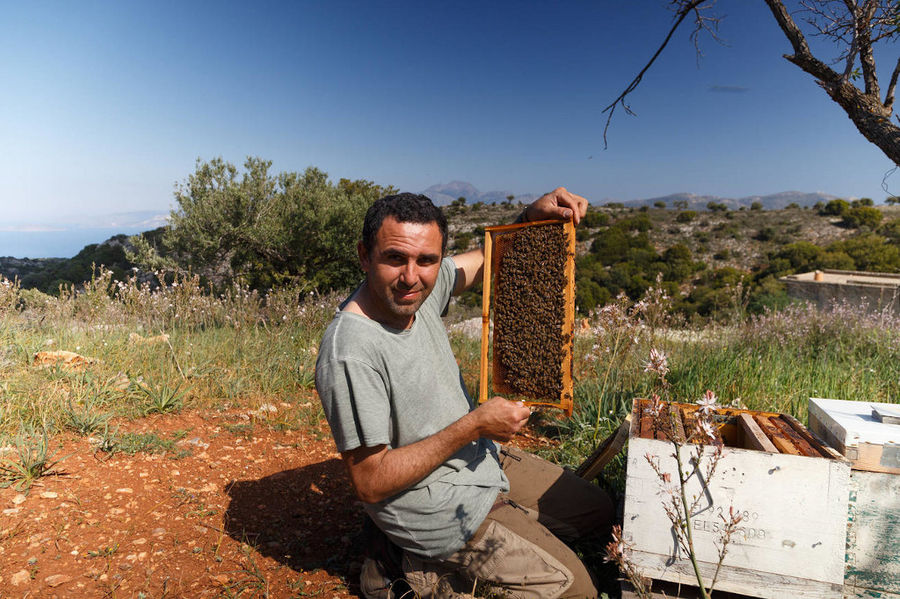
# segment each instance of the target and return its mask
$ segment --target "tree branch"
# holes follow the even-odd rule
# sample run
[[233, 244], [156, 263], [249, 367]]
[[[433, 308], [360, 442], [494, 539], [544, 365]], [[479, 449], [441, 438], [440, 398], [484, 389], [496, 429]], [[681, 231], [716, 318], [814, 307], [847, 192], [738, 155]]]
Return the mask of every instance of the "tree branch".
[[676, 12], [676, 19], [662, 43], [648, 62], [635, 77], [621, 94], [611, 104], [604, 108], [602, 112], [609, 112], [603, 133], [604, 149], [608, 146], [607, 135], [611, 120], [617, 105], [621, 104], [626, 113], [633, 115], [635, 114], [625, 101], [628, 95], [634, 91], [640, 83], [644, 75], [654, 63], [663, 51], [678, 28], [690, 12], [702, 4], [710, 0], [692, 0]]
[[895, 91], [900, 73], [900, 59], [899, 57], [890, 79], [885, 98], [884, 106], [889, 112], [892, 108]]
[[854, 37], [857, 42], [865, 86], [865, 93], [880, 98], [880, 92], [871, 40], [871, 25], [877, 6], [876, 0], [867, 0], [858, 12], [862, 14], [853, 13], [856, 29]]
[[856, 13], [856, 6], [854, 0], [844, 0], [845, 6], [847, 7], [848, 13], [852, 15], [853, 19], [853, 26], [851, 30], [852, 35], [847, 54], [845, 69], [843, 75], [845, 81], [849, 80], [854, 66], [859, 47], [858, 35], [857, 34], [858, 30], [857, 26], [858, 20]]

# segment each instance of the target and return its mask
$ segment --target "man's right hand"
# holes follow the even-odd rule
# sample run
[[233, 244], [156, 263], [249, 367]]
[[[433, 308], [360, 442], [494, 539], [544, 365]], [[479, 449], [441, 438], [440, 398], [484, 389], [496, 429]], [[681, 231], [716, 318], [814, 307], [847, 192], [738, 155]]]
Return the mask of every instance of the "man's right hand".
[[440, 431], [411, 444], [392, 449], [383, 444], [371, 447], [362, 446], [341, 453], [359, 499], [368, 503], [380, 502], [420, 481], [465, 445], [483, 437], [502, 442], [507, 441], [524, 426], [532, 412], [520, 402], [513, 402], [500, 397], [494, 397]]
[[527, 422], [532, 411], [521, 402], [515, 402], [507, 400], [503, 397], [495, 396], [475, 409], [471, 414], [476, 420], [480, 436], [501, 442], [509, 441]]

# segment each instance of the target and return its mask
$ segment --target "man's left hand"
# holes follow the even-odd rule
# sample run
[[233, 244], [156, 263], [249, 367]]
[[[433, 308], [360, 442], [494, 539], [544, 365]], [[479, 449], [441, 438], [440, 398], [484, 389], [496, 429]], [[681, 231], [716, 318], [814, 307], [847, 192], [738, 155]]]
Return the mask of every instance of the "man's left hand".
[[563, 187], [559, 187], [544, 195], [527, 207], [525, 211], [525, 216], [528, 221], [548, 220], [552, 219], [573, 220], [576, 226], [586, 213], [588, 202], [585, 198], [570, 192]]

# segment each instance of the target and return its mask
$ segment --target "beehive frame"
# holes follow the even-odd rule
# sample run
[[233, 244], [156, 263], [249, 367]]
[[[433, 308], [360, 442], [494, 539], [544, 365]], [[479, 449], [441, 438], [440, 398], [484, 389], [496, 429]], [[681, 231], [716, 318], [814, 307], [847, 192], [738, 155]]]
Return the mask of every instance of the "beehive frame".
[[563, 342], [560, 365], [562, 378], [560, 398], [541, 398], [523, 399], [527, 405], [547, 406], [562, 409], [567, 416], [571, 416], [573, 405], [572, 348], [574, 329], [574, 306], [575, 286], [574, 275], [575, 235], [574, 224], [570, 221], [546, 220], [518, 224], [494, 226], [485, 228], [483, 284], [482, 334], [479, 395], [480, 404], [488, 400], [488, 371], [492, 364], [492, 387], [494, 392], [508, 396], [516, 391], [506, 383], [504, 369], [496, 357], [497, 346], [495, 342], [493, 362], [489, 357], [491, 342], [490, 324], [492, 299], [491, 295], [492, 285], [496, 285], [499, 278], [504, 253], [517, 232], [526, 228], [562, 224], [566, 241], [564, 274], [565, 282], [563, 293], [563, 322], [559, 337]]

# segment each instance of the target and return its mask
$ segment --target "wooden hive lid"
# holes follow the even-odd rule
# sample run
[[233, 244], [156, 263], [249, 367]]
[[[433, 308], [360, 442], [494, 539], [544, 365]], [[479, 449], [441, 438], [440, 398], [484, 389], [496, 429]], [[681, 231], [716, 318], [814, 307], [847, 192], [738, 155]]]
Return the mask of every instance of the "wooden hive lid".
[[809, 426], [842, 454], [852, 461], [853, 469], [900, 474], [900, 424], [892, 424], [889, 418], [885, 418], [886, 422], [880, 422], [875, 412], [887, 415], [897, 412], [900, 408], [897, 404], [817, 398], [809, 398]]

